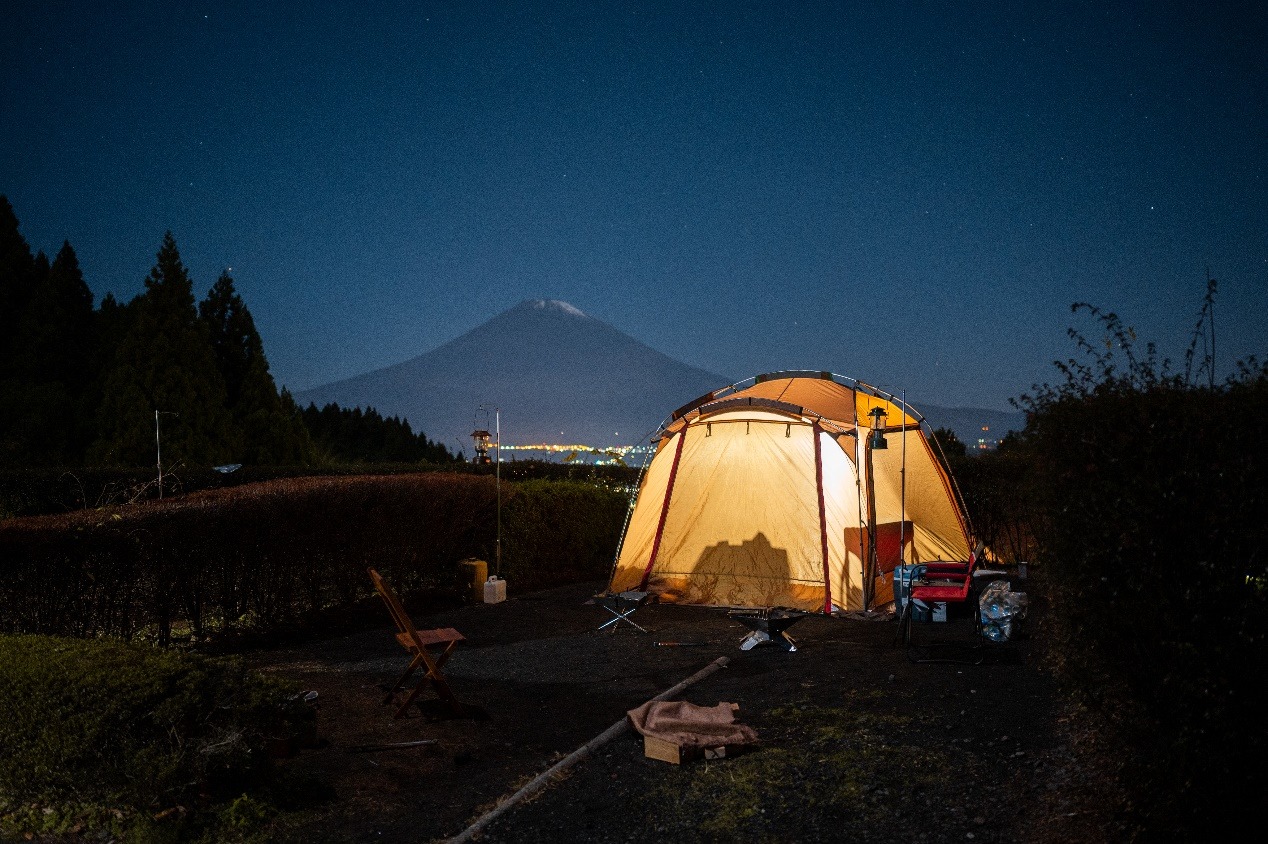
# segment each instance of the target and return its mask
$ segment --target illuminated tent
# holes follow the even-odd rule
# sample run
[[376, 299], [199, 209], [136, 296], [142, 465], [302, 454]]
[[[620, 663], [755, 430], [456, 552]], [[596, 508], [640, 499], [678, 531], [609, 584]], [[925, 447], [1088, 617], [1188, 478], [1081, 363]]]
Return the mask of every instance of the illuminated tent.
[[741, 607], [785, 607], [816, 611], [875, 609], [893, 601], [892, 571], [901, 562], [967, 561], [970, 554], [969, 528], [954, 482], [935, 456], [921, 415], [886, 391], [826, 372], [780, 372], [757, 377], [706, 395], [675, 411], [658, 432], [656, 453], [640, 479], [638, 495], [623, 536], [610, 586], [611, 591], [650, 591], [666, 602]]

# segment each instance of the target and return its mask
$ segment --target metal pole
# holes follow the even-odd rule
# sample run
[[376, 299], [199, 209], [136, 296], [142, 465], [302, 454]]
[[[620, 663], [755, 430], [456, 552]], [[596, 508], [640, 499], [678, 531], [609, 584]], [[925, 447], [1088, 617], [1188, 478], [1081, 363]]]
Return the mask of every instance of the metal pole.
[[902, 392], [902, 464], [900, 472], [901, 487], [900, 498], [901, 502], [900, 517], [900, 565], [905, 565], [905, 482], [906, 428], [907, 410], [905, 400], [905, 388]]
[[867, 558], [864, 565], [863, 600], [863, 608], [865, 612], [870, 611], [875, 589], [875, 579], [878, 567], [877, 530], [873, 464], [873, 451], [870, 434], [864, 447], [866, 458], [866, 477], [868, 548]]
[[159, 424], [159, 410], [155, 409], [155, 416], [156, 457], [156, 462], [158, 473], [158, 497], [162, 499], [162, 480], [161, 457], [161, 450]]
[[500, 578], [500, 567], [502, 554], [501, 537], [501, 507], [500, 484], [500, 409], [495, 408], [495, 427], [497, 455], [495, 469], [495, 483], [497, 502], [497, 521], [495, 547], [495, 573]]

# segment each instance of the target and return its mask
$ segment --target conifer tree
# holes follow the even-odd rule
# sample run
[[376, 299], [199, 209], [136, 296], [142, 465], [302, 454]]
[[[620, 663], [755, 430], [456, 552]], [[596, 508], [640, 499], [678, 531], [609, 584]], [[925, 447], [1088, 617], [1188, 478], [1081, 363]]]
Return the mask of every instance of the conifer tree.
[[51, 267], [42, 251], [34, 258], [34, 285], [16, 330], [8, 384], [5, 417], [9, 443], [15, 454], [15, 462], [24, 465], [64, 465], [80, 462], [84, 446], [83, 427], [85, 387], [88, 381], [92, 336], [92, 293], [84, 282], [73, 249], [66, 242]]
[[15, 356], [18, 371], [26, 378], [36, 383], [62, 383], [71, 393], [78, 394], [88, 373], [88, 359], [91, 352], [93, 312], [93, 294], [83, 279], [76, 255], [69, 242], [65, 242], [51, 266], [44, 271], [45, 259], [42, 254], [36, 258], [36, 281], [17, 332], [18, 347]]
[[98, 434], [88, 458], [98, 464], [131, 465], [153, 465], [155, 461], [155, 414], [160, 412], [161, 443], [164, 466], [180, 463], [193, 465], [223, 462], [235, 457], [238, 445], [226, 404], [225, 384], [217, 365], [206, 324], [197, 316], [191, 282], [170, 231], [166, 233], [155, 264], [145, 282], [146, 290], [130, 307], [136, 311], [103, 380], [103, 399], [98, 415]]
[[35, 261], [29, 246], [19, 231], [19, 221], [6, 197], [0, 194], [0, 380], [13, 375], [17, 330], [35, 286]]
[[279, 395], [264, 353], [263, 344], [248, 308], [235, 290], [232, 278], [224, 271], [199, 306], [200, 319], [207, 325], [217, 364], [225, 384], [228, 409], [242, 438], [241, 459], [245, 462], [260, 464], [290, 464], [306, 462], [311, 458], [311, 443], [292, 399], [289, 413]]

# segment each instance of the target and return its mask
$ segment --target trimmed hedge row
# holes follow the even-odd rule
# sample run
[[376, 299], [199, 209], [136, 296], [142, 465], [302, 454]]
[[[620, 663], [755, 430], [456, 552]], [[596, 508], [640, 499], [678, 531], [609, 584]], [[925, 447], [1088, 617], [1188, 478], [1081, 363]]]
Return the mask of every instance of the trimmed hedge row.
[[[498, 501], [494, 478], [480, 474], [426, 472], [407, 475], [290, 478], [138, 504], [0, 522], [0, 631], [132, 637], [152, 632], [160, 643], [168, 643], [174, 625], [186, 625], [195, 637], [218, 631], [266, 631], [301, 628], [331, 608], [348, 606], [371, 593], [365, 567], [378, 568], [401, 593], [437, 592], [458, 598], [460, 560], [473, 556], [494, 561]], [[503, 574], [523, 590], [579, 578], [601, 578], [608, 574], [625, 514], [626, 497], [616, 490], [570, 482], [502, 482]]]
[[[536, 589], [565, 583], [609, 578], [614, 567], [616, 550], [630, 500], [622, 490], [577, 481], [535, 480], [514, 484], [503, 509], [503, 576], [517, 589]], [[490, 556], [491, 573], [495, 560]]]
[[[153, 468], [114, 469], [108, 468], [78, 468], [72, 469], [30, 468], [0, 470], [0, 520], [27, 516], [61, 514], [77, 510], [153, 500], [159, 498], [156, 474]], [[376, 463], [367, 465], [343, 464], [322, 467], [282, 466], [244, 466], [230, 473], [222, 473], [208, 467], [179, 469], [163, 473], [163, 492], [167, 497], [207, 490], [224, 489], [283, 478], [414, 474], [431, 471], [485, 475], [494, 474], [494, 467], [459, 464]], [[532, 460], [513, 460], [502, 463], [501, 474], [503, 481], [540, 480], [571, 480], [619, 488], [631, 486], [637, 482], [638, 468], [611, 465], [569, 464]]]

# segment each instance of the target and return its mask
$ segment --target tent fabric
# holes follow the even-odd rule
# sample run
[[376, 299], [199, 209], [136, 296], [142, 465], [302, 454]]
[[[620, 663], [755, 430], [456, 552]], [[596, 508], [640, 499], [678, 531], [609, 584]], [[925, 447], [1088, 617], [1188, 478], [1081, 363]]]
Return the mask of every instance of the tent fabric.
[[[917, 414], [862, 384], [845, 384], [817, 373], [761, 376], [748, 389], [720, 391], [678, 414], [663, 430], [657, 451], [641, 480], [636, 503], [625, 531], [610, 586], [611, 591], [646, 590], [669, 602], [740, 607], [786, 607], [825, 612], [862, 609], [870, 591], [872, 609], [892, 601], [892, 571], [900, 558], [908, 562], [967, 561], [970, 546], [965, 519], [950, 479], [933, 454]], [[867, 446], [872, 406], [885, 411], [888, 448], [874, 451]], [[877, 564], [869, 590], [864, 582], [873, 531], [877, 542]]]

